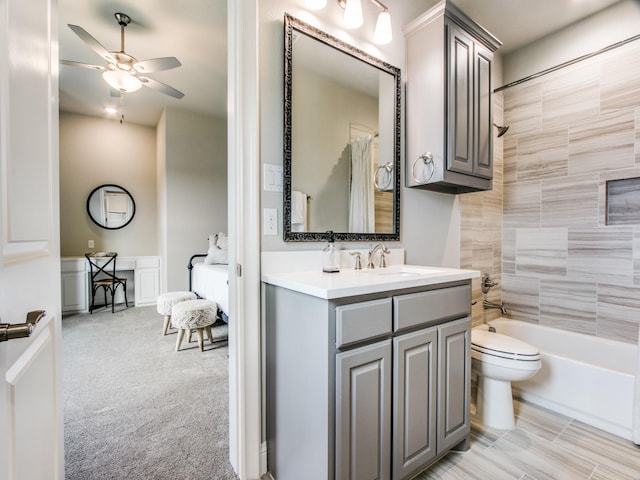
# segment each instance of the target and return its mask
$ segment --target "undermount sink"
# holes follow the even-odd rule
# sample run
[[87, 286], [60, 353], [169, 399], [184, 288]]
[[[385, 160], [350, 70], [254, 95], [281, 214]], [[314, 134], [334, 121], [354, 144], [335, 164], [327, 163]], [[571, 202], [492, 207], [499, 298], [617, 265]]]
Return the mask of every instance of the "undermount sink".
[[368, 273], [378, 275], [389, 275], [404, 276], [427, 275], [439, 273], [443, 270], [434, 268], [404, 265], [398, 265], [385, 268], [377, 268], [368, 270], [364, 270]]

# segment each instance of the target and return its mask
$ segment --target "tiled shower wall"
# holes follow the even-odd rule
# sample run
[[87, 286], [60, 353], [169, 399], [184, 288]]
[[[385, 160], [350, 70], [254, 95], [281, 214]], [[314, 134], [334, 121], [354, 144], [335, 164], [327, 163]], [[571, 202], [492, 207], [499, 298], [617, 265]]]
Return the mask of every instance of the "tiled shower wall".
[[[635, 41], [610, 51], [504, 90], [504, 121], [511, 128], [504, 138], [502, 254], [502, 299], [512, 318], [578, 332], [629, 342], [637, 342], [640, 319], [640, 225], [606, 225], [606, 180], [640, 177], [640, 41]], [[500, 272], [495, 263], [497, 227], [484, 227], [493, 214], [492, 202], [483, 199], [481, 208], [463, 194], [463, 261], [467, 262], [470, 251], [473, 260], [469, 266], [478, 269], [480, 265]]]
[[[499, 138], [494, 138], [494, 170], [493, 189], [487, 192], [467, 193], [459, 196], [461, 214], [460, 249], [460, 258], [461, 268], [478, 270], [483, 274], [487, 273], [498, 285], [490, 289], [486, 298], [495, 303], [499, 303], [501, 298], [502, 242], [503, 174], [503, 140], [506, 136]], [[480, 288], [480, 279], [474, 279], [472, 283], [472, 325], [476, 326], [484, 321], [489, 321], [502, 315], [499, 309], [483, 309], [482, 305], [484, 297]], [[493, 116], [496, 123], [500, 124], [503, 116], [503, 93], [496, 93], [494, 97], [494, 107]]]

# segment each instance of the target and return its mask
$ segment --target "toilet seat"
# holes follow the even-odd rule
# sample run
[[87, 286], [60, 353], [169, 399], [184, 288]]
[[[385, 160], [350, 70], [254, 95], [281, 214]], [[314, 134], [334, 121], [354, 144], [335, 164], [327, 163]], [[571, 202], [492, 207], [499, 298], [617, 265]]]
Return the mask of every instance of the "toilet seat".
[[539, 350], [535, 347], [523, 341], [501, 334], [479, 329], [472, 329], [471, 344], [472, 354], [475, 353], [474, 357], [487, 356], [486, 360], [490, 361], [492, 356], [496, 362], [501, 363], [499, 359], [520, 362], [539, 362], [540, 358]]

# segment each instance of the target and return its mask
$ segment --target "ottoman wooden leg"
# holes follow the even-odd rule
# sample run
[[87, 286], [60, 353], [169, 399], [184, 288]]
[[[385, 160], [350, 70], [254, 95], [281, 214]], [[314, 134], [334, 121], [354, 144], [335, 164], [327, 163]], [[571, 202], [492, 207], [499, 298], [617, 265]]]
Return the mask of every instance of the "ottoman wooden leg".
[[179, 351], [185, 332], [185, 329], [179, 329], [177, 339], [175, 352]]
[[213, 338], [211, 328], [211, 326], [206, 326], [205, 329], [207, 333], [208, 338], [211, 344], [213, 344]]
[[164, 319], [163, 330], [163, 336], [166, 336], [170, 324], [171, 316], [172, 315], [165, 315]]
[[204, 346], [203, 332], [204, 328], [201, 327], [196, 329], [197, 338], [200, 351], [203, 352], [204, 350], [203, 346]]

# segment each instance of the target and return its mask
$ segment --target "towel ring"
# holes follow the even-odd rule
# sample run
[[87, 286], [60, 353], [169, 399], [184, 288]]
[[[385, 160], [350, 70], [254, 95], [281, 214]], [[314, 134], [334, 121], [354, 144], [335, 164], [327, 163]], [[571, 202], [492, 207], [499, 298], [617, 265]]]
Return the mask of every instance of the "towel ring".
[[[426, 183], [432, 178], [435, 171], [435, 167], [433, 159], [433, 154], [430, 152], [425, 152], [415, 159], [412, 166], [412, 176], [415, 181], [420, 184]], [[420, 163], [418, 163], [421, 159], [425, 166], [430, 166], [429, 170], [430, 170], [429, 174], [425, 178], [419, 179], [416, 175], [416, 166]]]
[[[393, 178], [391, 174], [394, 167], [392, 161], [387, 163], [379, 166], [374, 175], [374, 184], [375, 188], [381, 191], [386, 190], [391, 186]], [[380, 186], [378, 182], [379, 176], [381, 170], [387, 171], [388, 181], [384, 186]]]

